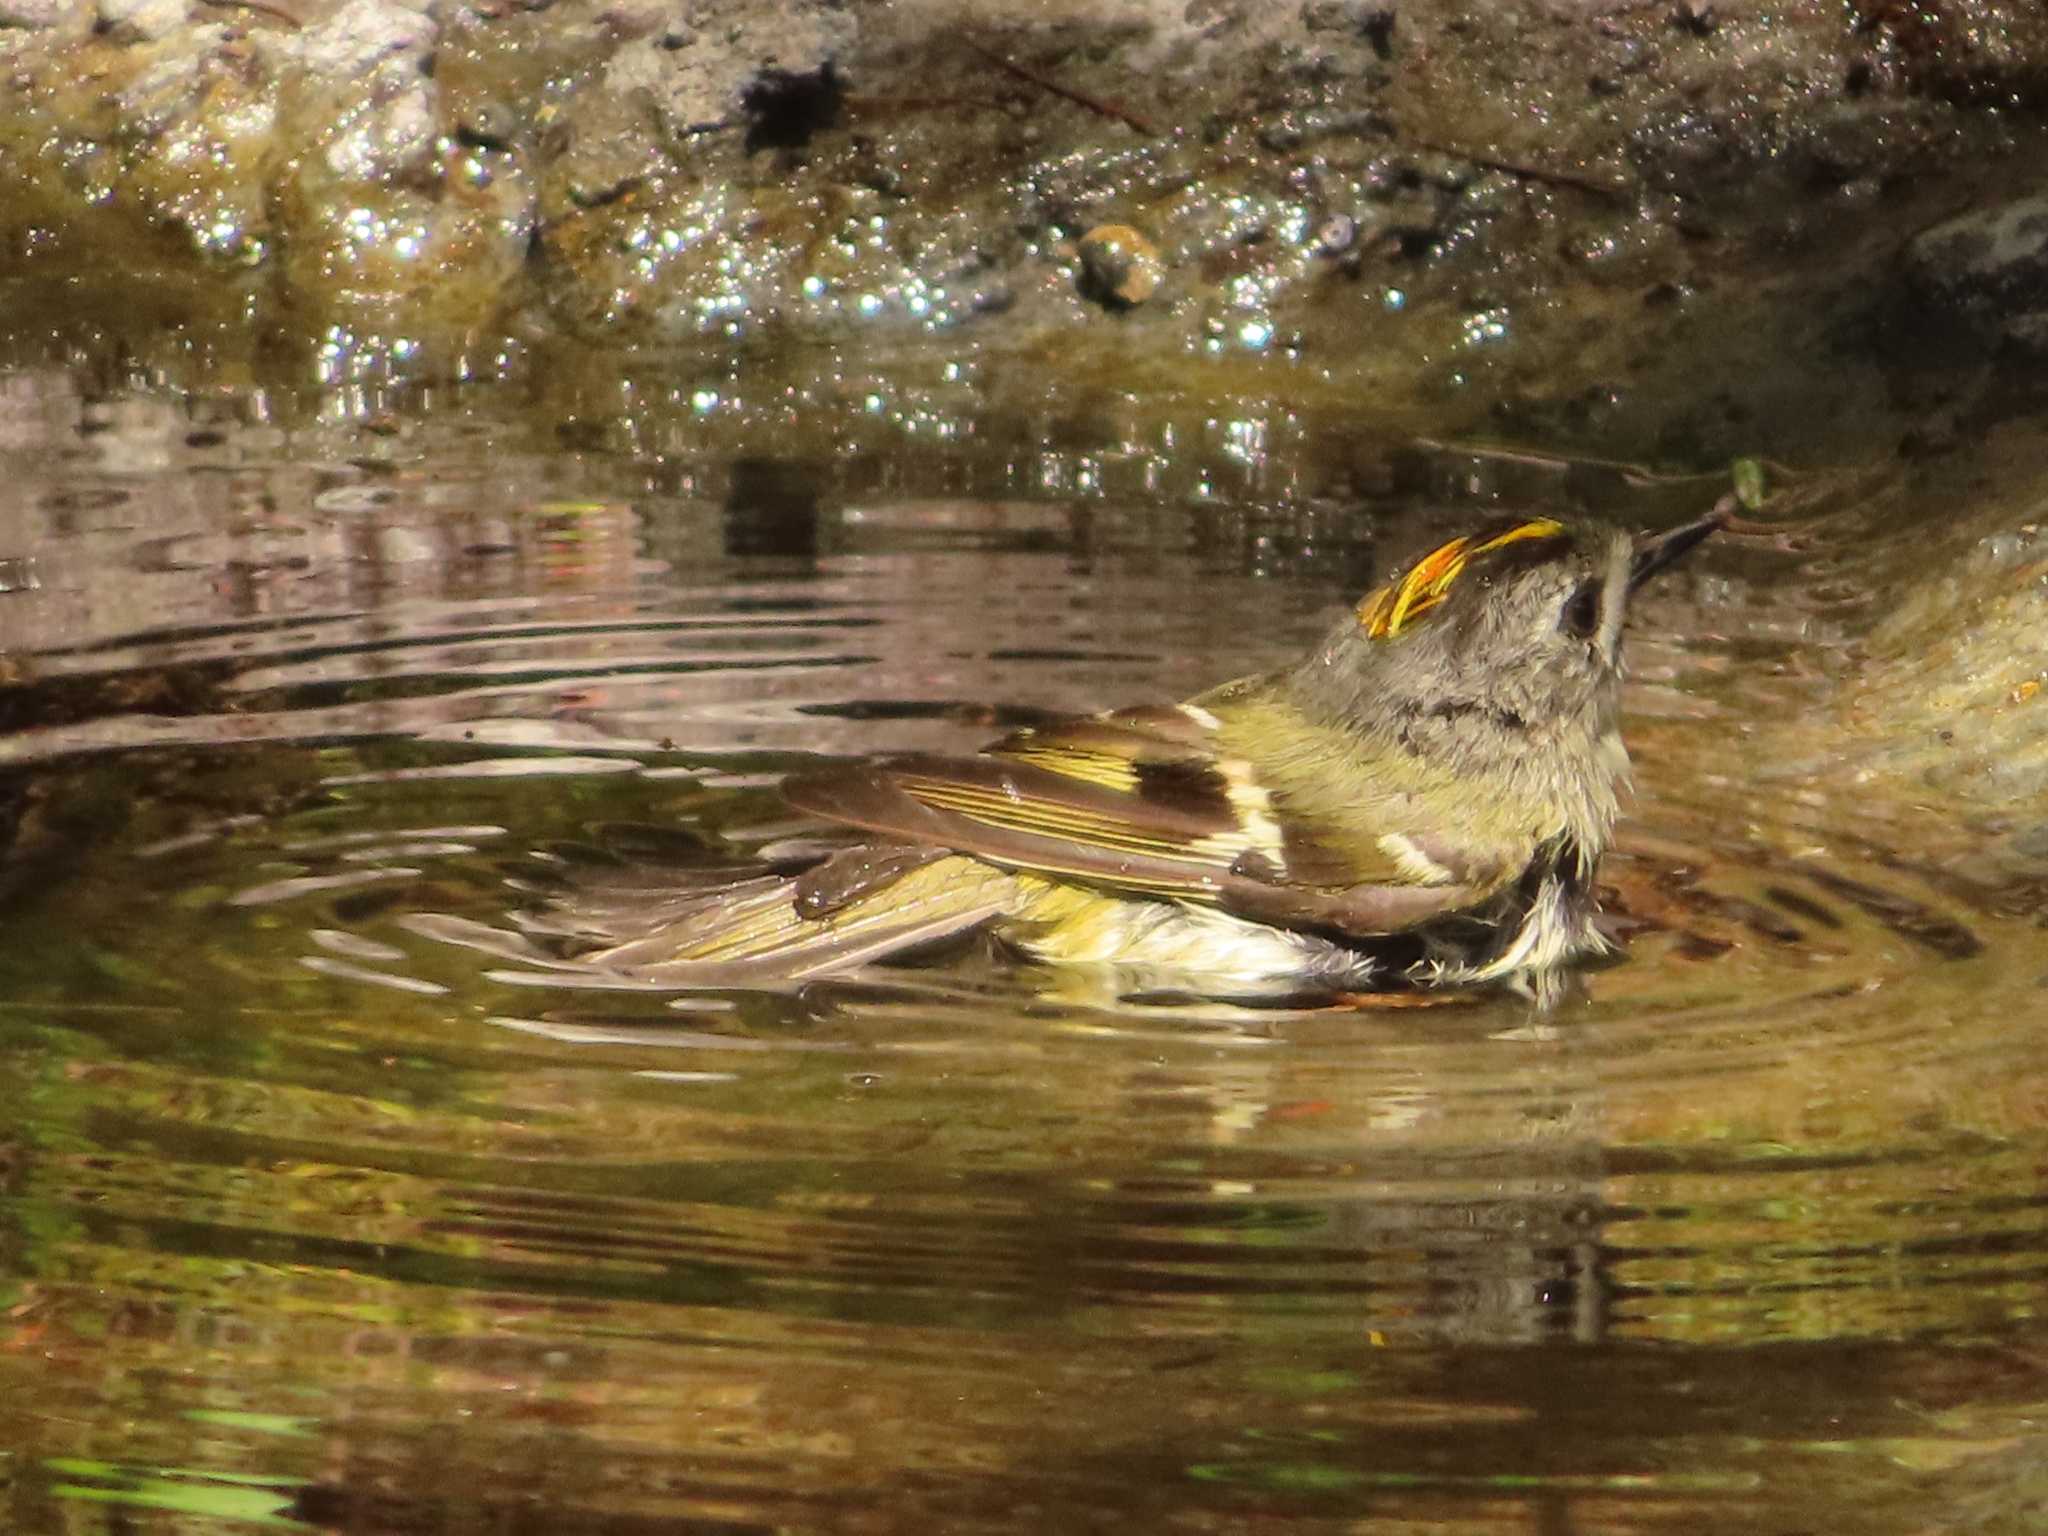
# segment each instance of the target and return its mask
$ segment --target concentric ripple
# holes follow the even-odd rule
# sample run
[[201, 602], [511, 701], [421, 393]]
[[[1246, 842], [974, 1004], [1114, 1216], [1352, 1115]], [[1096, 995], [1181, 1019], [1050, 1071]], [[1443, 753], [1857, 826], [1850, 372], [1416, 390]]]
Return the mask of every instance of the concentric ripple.
[[1471, 510], [1391, 503], [1352, 537], [1304, 536], [1285, 510], [1235, 507], [1244, 537], [1209, 538], [1193, 516], [1002, 495], [778, 495], [756, 519], [745, 497], [628, 488], [633, 466], [518, 468], [476, 453], [430, 474], [256, 466], [232, 498], [139, 514], [96, 475], [41, 511], [73, 531], [0, 608], [40, 702], [34, 724], [5, 736], [8, 935], [0, 968], [0, 1423], [16, 1456], [0, 1486], [11, 1529], [56, 1529], [94, 1503], [179, 1531], [235, 1520], [338, 1531], [1565, 1530], [1923, 1529], [1948, 1475], [2031, 1434], [2048, 1244], [2042, 1055], [2048, 951], [2025, 880], [1972, 858], [1973, 825], [1823, 771], [1831, 679], [1855, 665], [1856, 604], [1772, 540], [1731, 538], [1638, 615], [1629, 710], [1641, 791], [1601, 879], [1622, 954], [1553, 1015], [1497, 995], [1338, 1009], [1129, 1003], [974, 946], [830, 982], [678, 995], [556, 965], [520, 924], [562, 883], [620, 870], [653, 880], [805, 837], [772, 786], [819, 755], [970, 746], [1042, 714], [1169, 698], [1289, 655], [1366, 577], [1374, 547]]

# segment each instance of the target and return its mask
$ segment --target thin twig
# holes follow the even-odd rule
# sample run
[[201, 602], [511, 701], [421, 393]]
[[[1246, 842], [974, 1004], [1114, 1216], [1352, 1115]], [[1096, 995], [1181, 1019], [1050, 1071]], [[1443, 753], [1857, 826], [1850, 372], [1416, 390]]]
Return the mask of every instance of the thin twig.
[[1029, 83], [1107, 118], [1121, 122], [1147, 137], [1160, 137], [1159, 130], [1137, 114], [1117, 103], [1092, 96], [1053, 79], [969, 38], [964, 37], [960, 40], [972, 51], [998, 67]]
[[1501, 462], [1562, 473], [1581, 467], [1614, 472], [1623, 483], [1634, 488], [1669, 486], [1726, 479], [1726, 468], [1686, 473], [1654, 471], [1639, 463], [1589, 455], [1555, 453], [1508, 443], [1469, 439], [1450, 439], [1419, 435], [1408, 440], [1412, 446], [1432, 453], [1459, 454], [1490, 462]]
[[1446, 155], [1485, 168], [1532, 180], [1567, 186], [1620, 203], [1627, 203], [1634, 196], [1631, 188], [1615, 183], [1472, 151], [1461, 147], [1397, 135], [1401, 142], [1418, 149]]

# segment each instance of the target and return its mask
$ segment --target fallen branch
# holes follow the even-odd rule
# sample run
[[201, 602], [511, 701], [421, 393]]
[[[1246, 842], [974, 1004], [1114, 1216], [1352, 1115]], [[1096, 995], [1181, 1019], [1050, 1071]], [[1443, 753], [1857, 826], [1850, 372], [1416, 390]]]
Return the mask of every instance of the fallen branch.
[[972, 51], [999, 68], [1029, 83], [1104, 117], [1121, 122], [1147, 137], [1160, 137], [1159, 130], [1137, 114], [1117, 103], [1092, 96], [1053, 79], [969, 38], [960, 39]]

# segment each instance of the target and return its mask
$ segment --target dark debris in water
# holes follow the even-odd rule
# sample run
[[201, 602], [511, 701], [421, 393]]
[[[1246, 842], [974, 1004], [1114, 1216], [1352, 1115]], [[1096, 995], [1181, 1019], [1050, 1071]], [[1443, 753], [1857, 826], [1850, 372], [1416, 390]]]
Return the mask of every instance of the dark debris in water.
[[190, 717], [221, 716], [237, 707], [224, 686], [238, 669], [232, 663], [193, 663], [111, 672], [95, 676], [37, 678], [26, 661], [27, 676], [9, 679], [6, 658], [0, 656], [0, 734], [132, 714]]

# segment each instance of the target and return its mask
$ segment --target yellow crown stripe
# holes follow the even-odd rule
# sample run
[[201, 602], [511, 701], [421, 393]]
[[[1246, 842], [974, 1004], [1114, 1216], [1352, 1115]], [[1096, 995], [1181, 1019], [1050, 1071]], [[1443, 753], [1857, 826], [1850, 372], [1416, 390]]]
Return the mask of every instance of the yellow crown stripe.
[[1522, 540], [1552, 537], [1564, 533], [1564, 527], [1560, 522], [1549, 518], [1536, 518], [1518, 525], [1491, 539], [1471, 551], [1471, 555], [1481, 555]]
[[1389, 616], [1393, 601], [1393, 589], [1387, 585], [1371, 590], [1361, 598], [1355, 609], [1358, 625], [1369, 638], [1382, 639], [1390, 633]]
[[1399, 584], [1387, 622], [1388, 633], [1396, 633], [1411, 615], [1435, 604], [1462, 571], [1469, 557], [1469, 540], [1461, 537], [1445, 543], [1418, 560]]
[[1360, 600], [1356, 610], [1359, 625], [1374, 639], [1397, 634], [1406, 622], [1439, 604], [1472, 560], [1519, 541], [1552, 537], [1564, 532], [1562, 524], [1550, 518], [1535, 518], [1515, 526], [1475, 546], [1464, 536], [1444, 543], [1419, 559], [1397, 582], [1373, 590]]

